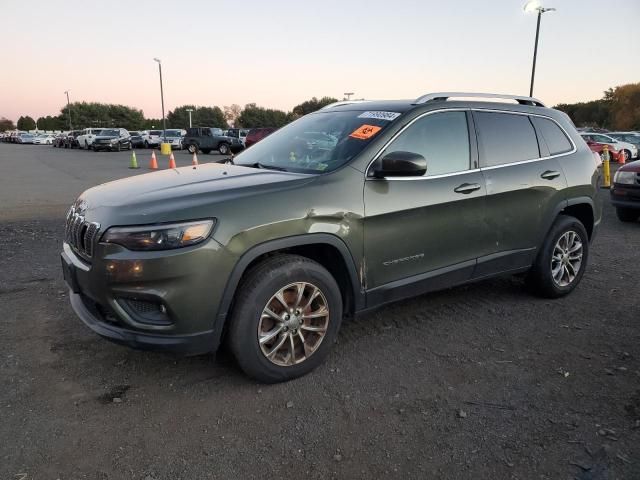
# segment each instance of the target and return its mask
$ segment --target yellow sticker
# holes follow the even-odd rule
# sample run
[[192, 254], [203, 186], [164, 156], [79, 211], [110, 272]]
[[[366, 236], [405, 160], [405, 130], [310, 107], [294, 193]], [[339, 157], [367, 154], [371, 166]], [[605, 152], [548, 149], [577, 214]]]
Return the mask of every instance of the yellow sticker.
[[377, 126], [369, 125], [366, 124], [359, 127], [348, 136], [358, 139], [365, 140], [371, 138], [381, 130], [381, 127]]

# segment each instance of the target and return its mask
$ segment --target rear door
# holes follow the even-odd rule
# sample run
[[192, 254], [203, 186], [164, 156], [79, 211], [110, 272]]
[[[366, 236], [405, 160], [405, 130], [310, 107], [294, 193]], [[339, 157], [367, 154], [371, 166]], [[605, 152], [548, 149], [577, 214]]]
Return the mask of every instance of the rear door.
[[366, 178], [364, 192], [365, 209], [364, 238], [368, 303], [375, 304], [462, 282], [470, 278], [478, 256], [487, 254], [491, 248], [492, 239], [485, 220], [485, 186], [483, 177], [477, 166], [477, 152], [469, 112], [462, 110], [448, 110], [428, 113], [414, 121], [404, 130], [381, 152], [381, 156], [396, 151], [406, 151], [423, 155], [427, 161], [427, 173], [422, 177]]
[[[529, 266], [534, 260], [537, 249], [558, 212], [564, 207], [566, 180], [557, 156], [572, 152], [575, 148], [558, 125], [551, 119], [537, 119], [526, 114], [506, 111], [474, 110], [473, 115], [477, 131], [481, 171], [484, 175], [487, 191], [487, 211], [486, 216], [489, 228], [493, 232], [494, 248], [490, 256], [479, 258], [475, 278], [500, 272], [514, 270]], [[542, 134], [543, 126], [552, 140], [561, 143], [556, 135], [562, 135], [567, 149], [559, 148], [552, 156]], [[540, 131], [533, 125], [540, 122]]]

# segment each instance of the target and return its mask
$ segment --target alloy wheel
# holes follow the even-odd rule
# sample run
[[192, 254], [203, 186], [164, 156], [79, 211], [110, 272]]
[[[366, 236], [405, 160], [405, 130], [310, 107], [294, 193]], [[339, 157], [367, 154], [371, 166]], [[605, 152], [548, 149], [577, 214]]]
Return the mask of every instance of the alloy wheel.
[[575, 279], [579, 273], [582, 265], [583, 255], [583, 249], [582, 240], [579, 234], [572, 230], [564, 233], [558, 240], [554, 248], [551, 261], [551, 271], [553, 280], [559, 287], [565, 287], [571, 284]]
[[330, 313], [326, 297], [318, 287], [308, 282], [297, 282], [285, 286], [272, 296], [263, 309], [258, 325], [257, 338], [263, 355], [271, 362], [280, 366], [291, 366], [303, 362], [316, 352], [325, 337], [329, 324]]

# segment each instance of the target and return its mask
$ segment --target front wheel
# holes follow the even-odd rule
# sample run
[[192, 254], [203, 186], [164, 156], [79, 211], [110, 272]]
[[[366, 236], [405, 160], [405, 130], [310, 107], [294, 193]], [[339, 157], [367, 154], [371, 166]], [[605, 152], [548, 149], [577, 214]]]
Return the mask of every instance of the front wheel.
[[587, 264], [589, 249], [589, 238], [585, 228], [581, 222], [573, 216], [560, 215], [553, 224], [547, 236], [527, 277], [527, 283], [532, 290], [539, 295], [548, 298], [557, 298], [568, 294], [575, 288], [582, 278]]
[[619, 220], [623, 222], [635, 222], [640, 216], [640, 210], [628, 208], [618, 207], [616, 209], [616, 214]]
[[225, 143], [223, 143], [219, 145], [218, 150], [221, 155], [228, 155], [229, 151], [229, 146]]
[[198, 148], [197, 147], [195, 144], [189, 144], [187, 148], [188, 152], [192, 154], [197, 153]]
[[336, 338], [342, 319], [342, 297], [337, 283], [331, 274], [319, 264], [307, 258], [295, 255], [277, 255], [266, 260], [252, 269], [239, 284], [230, 321], [228, 342], [232, 351], [243, 372], [261, 382], [272, 383], [290, 380], [308, 373], [323, 362]]
[[624, 151], [623, 149], [623, 154], [624, 162], [627, 163], [631, 161], [631, 153], [630, 151], [625, 149]]

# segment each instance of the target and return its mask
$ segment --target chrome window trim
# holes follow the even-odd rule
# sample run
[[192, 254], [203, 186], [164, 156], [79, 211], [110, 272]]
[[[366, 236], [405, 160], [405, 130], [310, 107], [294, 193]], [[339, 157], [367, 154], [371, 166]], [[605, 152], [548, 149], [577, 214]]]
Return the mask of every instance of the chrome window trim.
[[[473, 107], [475, 108], [455, 107], [453, 108], [443, 108], [423, 113], [412, 120], [399, 131], [387, 142], [383, 146], [375, 155], [365, 170], [365, 181], [374, 181], [378, 180], [393, 181], [425, 180], [442, 178], [469, 173], [476, 173], [485, 170], [490, 170], [546, 160], [554, 158], [558, 158], [573, 154], [577, 151], [577, 146], [566, 130], [556, 120], [549, 116], [535, 113], [517, 112], [518, 111]], [[535, 116], [550, 120], [558, 126], [568, 139], [572, 147], [572, 150], [564, 153], [542, 157], [486, 167], [481, 166], [476, 169], [466, 170], [437, 175], [429, 176], [386, 177], [380, 178], [368, 177], [370, 167], [380, 156], [383, 151], [401, 134], [416, 121], [428, 115], [448, 111], [474, 111], [500, 113], [528, 116]], [[478, 147], [478, 159], [480, 164], [480, 150]]]

